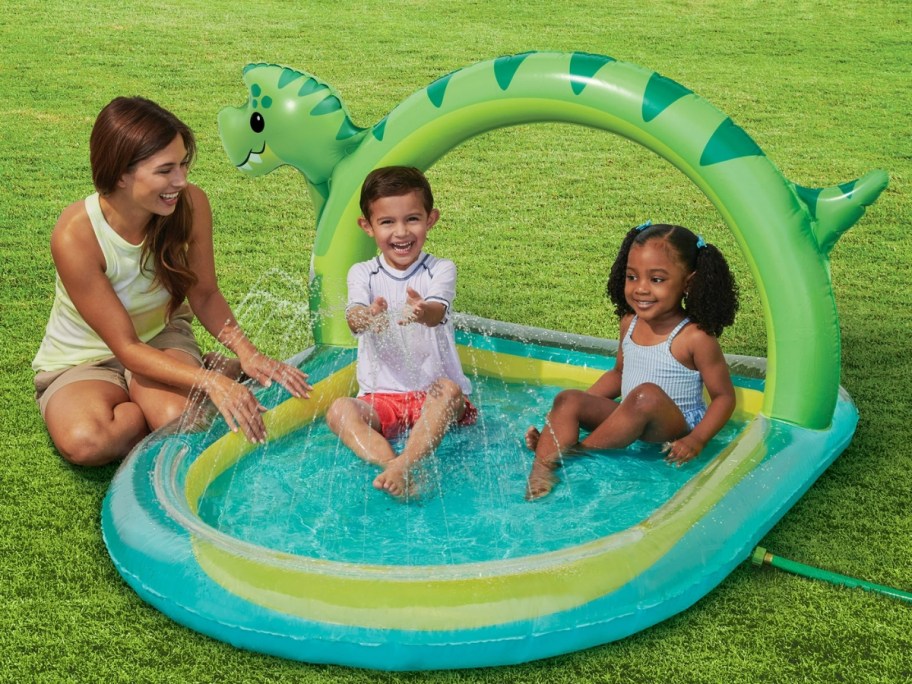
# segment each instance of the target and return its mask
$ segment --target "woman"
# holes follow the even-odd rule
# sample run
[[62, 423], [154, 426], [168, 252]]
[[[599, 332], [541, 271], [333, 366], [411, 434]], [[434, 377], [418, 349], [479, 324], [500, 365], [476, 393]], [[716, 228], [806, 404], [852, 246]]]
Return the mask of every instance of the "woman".
[[238, 357], [242, 371], [264, 386], [276, 379], [296, 397], [307, 397], [310, 388], [302, 371], [261, 354], [243, 334], [217, 284], [213, 254], [211, 209], [204, 191], [186, 181], [196, 142], [189, 128], [169, 112], [145, 98], [114, 99], [99, 114], [90, 137], [90, 160], [96, 193], [64, 209], [51, 236], [51, 250], [57, 272], [56, 295], [46, 333], [33, 364], [39, 406], [54, 444], [66, 460], [78, 465], [101, 465], [122, 457], [149, 432], [171, 421], [186, 409], [191, 388], [205, 391], [233, 431], [240, 429], [253, 443], [266, 440], [261, 405], [245, 386], [204, 366], [190, 324], [194, 313], [207, 330]]

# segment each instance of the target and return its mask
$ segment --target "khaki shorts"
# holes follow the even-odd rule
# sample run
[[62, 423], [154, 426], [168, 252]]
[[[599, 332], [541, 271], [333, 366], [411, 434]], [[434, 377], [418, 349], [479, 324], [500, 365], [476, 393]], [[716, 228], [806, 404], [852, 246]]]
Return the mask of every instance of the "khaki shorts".
[[[66, 386], [76, 382], [94, 380], [109, 382], [118, 386], [126, 393], [133, 375], [115, 357], [110, 356], [100, 360], [88, 362], [68, 368], [52, 371], [40, 371], [34, 376], [35, 395], [42, 417], [44, 417], [47, 405], [54, 393]], [[146, 344], [159, 350], [174, 349], [187, 353], [202, 365], [201, 351], [192, 332], [191, 318], [173, 318], [164, 329]]]

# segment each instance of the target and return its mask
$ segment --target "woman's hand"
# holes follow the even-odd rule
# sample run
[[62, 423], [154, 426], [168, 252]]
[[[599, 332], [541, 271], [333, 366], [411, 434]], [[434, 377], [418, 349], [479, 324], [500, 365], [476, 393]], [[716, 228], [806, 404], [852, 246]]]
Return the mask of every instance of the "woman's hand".
[[225, 376], [213, 371], [207, 371], [207, 376], [202, 386], [213, 403], [222, 415], [232, 432], [236, 432], [240, 428], [249, 441], [255, 443], [263, 443], [266, 439], [266, 430], [261, 413], [266, 410], [247, 387]]
[[240, 359], [242, 369], [246, 375], [265, 387], [271, 386], [273, 380], [279, 383], [296, 398], [309, 398], [312, 387], [307, 383], [308, 376], [299, 369], [295, 367], [262, 354], [256, 352]]

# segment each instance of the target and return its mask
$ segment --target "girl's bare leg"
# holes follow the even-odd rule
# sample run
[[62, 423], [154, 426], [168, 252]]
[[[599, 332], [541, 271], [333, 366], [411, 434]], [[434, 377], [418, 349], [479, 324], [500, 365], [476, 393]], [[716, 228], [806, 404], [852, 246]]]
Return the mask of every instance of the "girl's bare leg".
[[689, 428], [679, 408], [658, 385], [646, 383], [639, 386], [625, 398], [607, 420], [596, 427], [581, 444], [585, 447], [599, 449], [618, 449], [627, 447], [636, 440], [658, 443], [676, 439], [689, 432]]
[[386, 464], [383, 472], [374, 480], [374, 487], [386, 491], [399, 498], [411, 490], [408, 485], [408, 475], [413, 467], [436, 449], [451, 424], [461, 418], [466, 408], [465, 399], [459, 386], [453, 381], [446, 379], [439, 379], [428, 390], [421, 416], [412, 429], [411, 434], [400, 456]]
[[526, 499], [533, 500], [548, 494], [556, 482], [554, 471], [559, 461], [569, 448], [578, 444], [580, 427], [591, 429], [600, 425], [618, 408], [618, 404], [612, 400], [590, 394], [580, 390], [564, 390], [556, 396], [551, 410], [546, 417], [544, 429], [536, 436], [537, 430], [530, 428], [526, 434], [526, 442], [528, 446], [535, 444], [535, 457], [527, 486]]
[[539, 430], [534, 426], [529, 426], [524, 436], [524, 441], [527, 448], [534, 453], [536, 450], [541, 434]]

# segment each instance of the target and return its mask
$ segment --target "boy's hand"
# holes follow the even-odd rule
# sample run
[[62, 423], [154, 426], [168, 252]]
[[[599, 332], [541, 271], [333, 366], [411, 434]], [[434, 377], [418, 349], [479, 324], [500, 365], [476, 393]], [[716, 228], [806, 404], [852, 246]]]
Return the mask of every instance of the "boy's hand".
[[426, 303], [422, 296], [417, 291], [410, 287], [407, 287], [407, 298], [406, 303], [403, 308], [402, 316], [399, 321], [399, 325], [407, 325], [414, 322], [423, 323], [426, 316]]
[[388, 307], [387, 301], [382, 297], [377, 297], [370, 306], [368, 310], [370, 318], [369, 330], [375, 333], [379, 333], [386, 330], [389, 322], [389, 318], [386, 314]]

